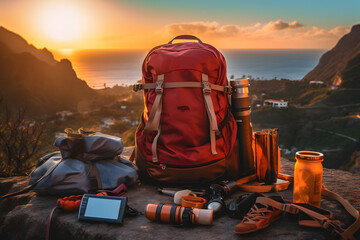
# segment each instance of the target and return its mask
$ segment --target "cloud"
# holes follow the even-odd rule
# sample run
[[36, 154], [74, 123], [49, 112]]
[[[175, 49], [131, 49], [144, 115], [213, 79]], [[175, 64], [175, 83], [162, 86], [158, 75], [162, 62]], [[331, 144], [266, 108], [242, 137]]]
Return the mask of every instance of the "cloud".
[[337, 38], [342, 36], [350, 32], [350, 27], [343, 26], [339, 26], [332, 29], [328, 30], [323, 29], [316, 26], [313, 26], [312, 28], [303, 33], [303, 36], [313, 38], [313, 37], [322, 38], [332, 38], [336, 37]]
[[351, 28], [346, 26], [339, 26], [337, 27], [336, 27], [330, 30], [329, 33], [336, 36], [342, 36], [350, 32]]
[[236, 36], [242, 33], [244, 31], [243, 30], [240, 26], [236, 25], [225, 25], [221, 26], [216, 22], [191, 22], [187, 23], [180, 23], [167, 25], [166, 27], [168, 31], [171, 35], [190, 34], [210, 35], [214, 35], [222, 37], [227, 37]]
[[303, 27], [305, 25], [297, 21], [287, 22], [280, 19], [276, 21], [271, 21], [265, 24], [257, 23], [253, 25], [247, 26], [241, 26], [233, 24], [224, 25], [220, 26], [219, 22], [197, 22], [179, 23], [171, 24], [166, 26], [168, 32], [172, 35], [189, 34], [208, 35], [212, 35], [220, 37], [234, 37], [243, 34], [256, 32], [260, 33], [261, 29], [263, 33], [269, 31], [274, 31], [299, 28]]
[[[337, 42], [339, 38], [350, 31], [350, 27], [344, 26], [340, 26], [330, 29], [326, 29], [315, 26], [308, 26], [296, 20], [287, 22], [281, 19], [277, 19], [279, 20], [262, 23], [258, 22], [251, 25], [240, 26], [235, 24], [221, 25], [217, 22], [195, 22], [175, 23], [166, 26], [166, 32], [173, 36], [184, 34], [192, 34], [218, 45], [227, 48], [235, 48], [240, 47], [249, 48], [261, 46], [263, 48], [319, 48], [330, 47]], [[231, 41], [227, 40], [231, 37]]]
[[302, 34], [303, 36], [308, 37], [324, 37], [329, 33], [324, 29], [322, 29], [318, 27], [314, 26], [313, 27]]
[[304, 24], [297, 21], [289, 22], [287, 22], [281, 19], [278, 20], [274, 22], [271, 21], [264, 26], [264, 29], [267, 29], [276, 31], [280, 30], [291, 29], [300, 28], [304, 26]]
[[216, 22], [192, 22], [188, 23], [181, 23], [168, 25], [167, 28], [170, 34], [176, 35], [177, 34], [186, 34], [184, 33], [191, 34], [201, 34], [210, 32], [214, 31], [218, 27], [218, 23]]

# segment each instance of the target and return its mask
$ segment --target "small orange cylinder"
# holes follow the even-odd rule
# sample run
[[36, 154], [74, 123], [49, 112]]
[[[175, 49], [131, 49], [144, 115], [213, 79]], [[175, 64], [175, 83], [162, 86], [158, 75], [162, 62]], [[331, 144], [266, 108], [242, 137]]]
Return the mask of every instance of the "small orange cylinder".
[[306, 151], [300, 151], [295, 154], [296, 162], [294, 172], [294, 179], [293, 202], [296, 203], [306, 203], [316, 207], [320, 207], [321, 199], [322, 178], [323, 172], [323, 167], [321, 162], [323, 161], [323, 154], [318, 152]]
[[[160, 204], [148, 203], [145, 209], [145, 213], [146, 217], [150, 220], [159, 222], [164, 223], [183, 224], [185, 220], [185, 223], [193, 224], [210, 225], [212, 224], [213, 216], [213, 210], [183, 207], [176, 205]], [[187, 208], [189, 212], [188, 219], [184, 219], [183, 220], [184, 215], [183, 215]]]

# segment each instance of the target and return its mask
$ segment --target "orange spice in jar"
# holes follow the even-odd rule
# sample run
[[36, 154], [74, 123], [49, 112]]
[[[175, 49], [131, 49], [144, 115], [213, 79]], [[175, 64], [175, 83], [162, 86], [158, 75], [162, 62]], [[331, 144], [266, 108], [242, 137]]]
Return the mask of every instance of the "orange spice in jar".
[[322, 153], [309, 151], [299, 151], [295, 153], [296, 162], [294, 172], [294, 179], [293, 202], [296, 203], [306, 203], [316, 207], [320, 207], [323, 169], [322, 162], [324, 157]]

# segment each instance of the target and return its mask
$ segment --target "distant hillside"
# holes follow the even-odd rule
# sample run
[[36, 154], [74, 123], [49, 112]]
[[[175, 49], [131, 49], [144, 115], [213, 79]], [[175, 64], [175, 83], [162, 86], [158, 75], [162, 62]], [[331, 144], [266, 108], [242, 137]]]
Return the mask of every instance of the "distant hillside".
[[31, 54], [40, 60], [41, 60], [49, 64], [55, 65], [57, 62], [54, 58], [51, 52], [49, 51], [45, 48], [41, 49], [42, 50], [36, 48], [32, 45], [28, 44], [28, 42], [19, 35], [8, 30], [1, 26], [0, 27], [0, 42], [1, 42], [7, 46], [13, 53], [21, 53], [26, 52]]
[[348, 62], [344, 70], [341, 75], [343, 82], [341, 85], [342, 87], [347, 88], [353, 87], [354, 88], [360, 88], [360, 54], [359, 52], [353, 59]]
[[[350, 33], [343, 36], [339, 41], [334, 48], [324, 54], [321, 58], [317, 66], [302, 79], [303, 82], [316, 81], [324, 81], [328, 86], [333, 85], [337, 86], [341, 84], [346, 82], [347, 79], [343, 79], [345, 73], [344, 70], [349, 70], [349, 62], [356, 57], [357, 63], [359, 60], [358, 54], [360, 54], [360, 24], [353, 26]], [[345, 85], [349, 86], [348, 84]]]
[[69, 60], [64, 59], [59, 62], [55, 60], [50, 52], [46, 50], [37, 50], [34, 46], [30, 45], [18, 35], [10, 32], [0, 27], [0, 96], [7, 105], [12, 106], [25, 106], [33, 113], [38, 114], [51, 113], [62, 110], [76, 110], [79, 102], [87, 99], [92, 101], [96, 95], [95, 91], [88, 86], [85, 81], [78, 79]]
[[[360, 25], [354, 25], [350, 33], [341, 38], [334, 48], [323, 55], [320, 60], [319, 64], [300, 81], [280, 80], [271, 80], [264, 81], [252, 80], [250, 86], [250, 92], [252, 100], [252, 107], [251, 120], [255, 130], [267, 128], [278, 128], [280, 134], [279, 143], [281, 147], [291, 153], [285, 156], [292, 159], [297, 150], [310, 150], [324, 153], [325, 159], [323, 163], [324, 167], [333, 168], [340, 168], [353, 171], [359, 171], [360, 155], [360, 82]], [[262, 104], [265, 99], [283, 99], [289, 101], [289, 107], [282, 109], [256, 107], [257, 104]], [[323, 81], [325, 85], [309, 84], [309, 81]], [[339, 88], [330, 88], [334, 85]]]

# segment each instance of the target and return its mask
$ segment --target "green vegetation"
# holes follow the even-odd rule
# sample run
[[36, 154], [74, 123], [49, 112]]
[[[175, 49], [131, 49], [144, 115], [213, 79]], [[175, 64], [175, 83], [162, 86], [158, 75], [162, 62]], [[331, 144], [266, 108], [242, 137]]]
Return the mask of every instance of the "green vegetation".
[[39, 157], [39, 149], [41, 145], [42, 138], [45, 128], [44, 122], [27, 121], [25, 117], [26, 109], [18, 108], [16, 112], [9, 110], [7, 106], [3, 106], [0, 100], [0, 105], [4, 110], [0, 116], [0, 177], [5, 177], [17, 175], [26, 175], [34, 166], [35, 159]]
[[[310, 87], [304, 83], [285, 80], [252, 81], [252, 89], [250, 90], [252, 98], [252, 114], [251, 118], [254, 130], [258, 130], [266, 128], [279, 128], [280, 147], [293, 152], [285, 157], [292, 159], [296, 150], [310, 150], [323, 152], [325, 156], [324, 166], [334, 168], [347, 168], [350, 160], [355, 151], [359, 151], [359, 143], [348, 138], [337, 135], [341, 134], [359, 140], [360, 132], [359, 105], [360, 101], [358, 91], [342, 89], [332, 91], [325, 87]], [[55, 114], [50, 115], [45, 119], [46, 126], [37, 147], [38, 150], [24, 161], [24, 168], [13, 164], [19, 171], [6, 170], [6, 175], [22, 174], [27, 173], [34, 165], [39, 156], [57, 150], [53, 145], [55, 138], [64, 132], [65, 128], [77, 129], [82, 128], [94, 131], [100, 131], [104, 133], [121, 137], [125, 146], [133, 146], [135, 142], [135, 133], [140, 116], [143, 110], [143, 100], [141, 92], [133, 93], [129, 87], [123, 86], [117, 86], [96, 91], [102, 100], [98, 102], [93, 102], [87, 106], [83, 107], [83, 111], [73, 112], [68, 116], [61, 117]], [[289, 107], [281, 109], [258, 107], [254, 106], [269, 98], [289, 100]], [[112, 124], [106, 125], [104, 120], [114, 120]]]
[[344, 87], [360, 88], [360, 83], [359, 79], [360, 73], [360, 54], [359, 52], [353, 59], [348, 62], [344, 71], [342, 74], [342, 79], [346, 79], [346, 81], [341, 85]]
[[[108, 93], [116, 94], [118, 100], [99, 108], [86, 112], [69, 112], [73, 115], [63, 116], [52, 114], [43, 121], [37, 121], [25, 114], [25, 110], [20, 108], [15, 112], [10, 110], [6, 107], [1, 106], [0, 117], [0, 177], [5, 177], [17, 175], [27, 175], [33, 168], [40, 157], [50, 152], [59, 150], [53, 144], [55, 140], [66, 128], [70, 128], [74, 129], [83, 128], [87, 130], [100, 131], [107, 134], [118, 136], [122, 138], [125, 146], [133, 146], [135, 143], [135, 133], [140, 115], [143, 109], [142, 93], [132, 93], [129, 87], [115, 87], [110, 91], [106, 89], [101, 91]], [[113, 119], [115, 124], [107, 126], [103, 123], [103, 119]], [[109, 94], [107, 97], [115, 98], [114, 95]]]
[[[48, 147], [52, 145], [55, 139], [55, 133], [63, 133], [65, 128], [70, 128], [74, 129], [83, 128], [87, 130], [98, 131], [108, 134], [118, 136], [122, 138], [125, 146], [132, 146], [135, 144], [134, 139], [134, 135], [140, 115], [143, 110], [143, 106], [142, 93], [134, 93], [127, 87], [114, 87], [112, 90], [107, 89], [103, 90], [107, 94], [111, 93], [119, 96], [117, 101], [94, 110], [93, 111], [72, 113], [73, 115], [62, 118], [61, 116], [54, 115], [47, 119], [46, 138]], [[105, 119], [109, 119], [114, 120], [114, 125], [105, 125], [103, 121]], [[114, 91], [114, 88], [118, 90]]]
[[[251, 92], [253, 98], [251, 119], [255, 130], [259, 130], [265, 128], [279, 128], [279, 135], [280, 147], [284, 149], [292, 150], [291, 154], [284, 156], [293, 160], [295, 151], [300, 150], [310, 150], [323, 152], [325, 155], [324, 167], [349, 169], [347, 167], [352, 155], [356, 152], [360, 150], [360, 119], [358, 116], [360, 113], [360, 90], [352, 88], [348, 89], [340, 88], [336, 90], [332, 90], [325, 86], [312, 86], [307, 83], [284, 80], [278, 81], [253, 81]], [[289, 107], [284, 109], [264, 108], [256, 108], [255, 105], [266, 99], [283, 99], [289, 101]]]

